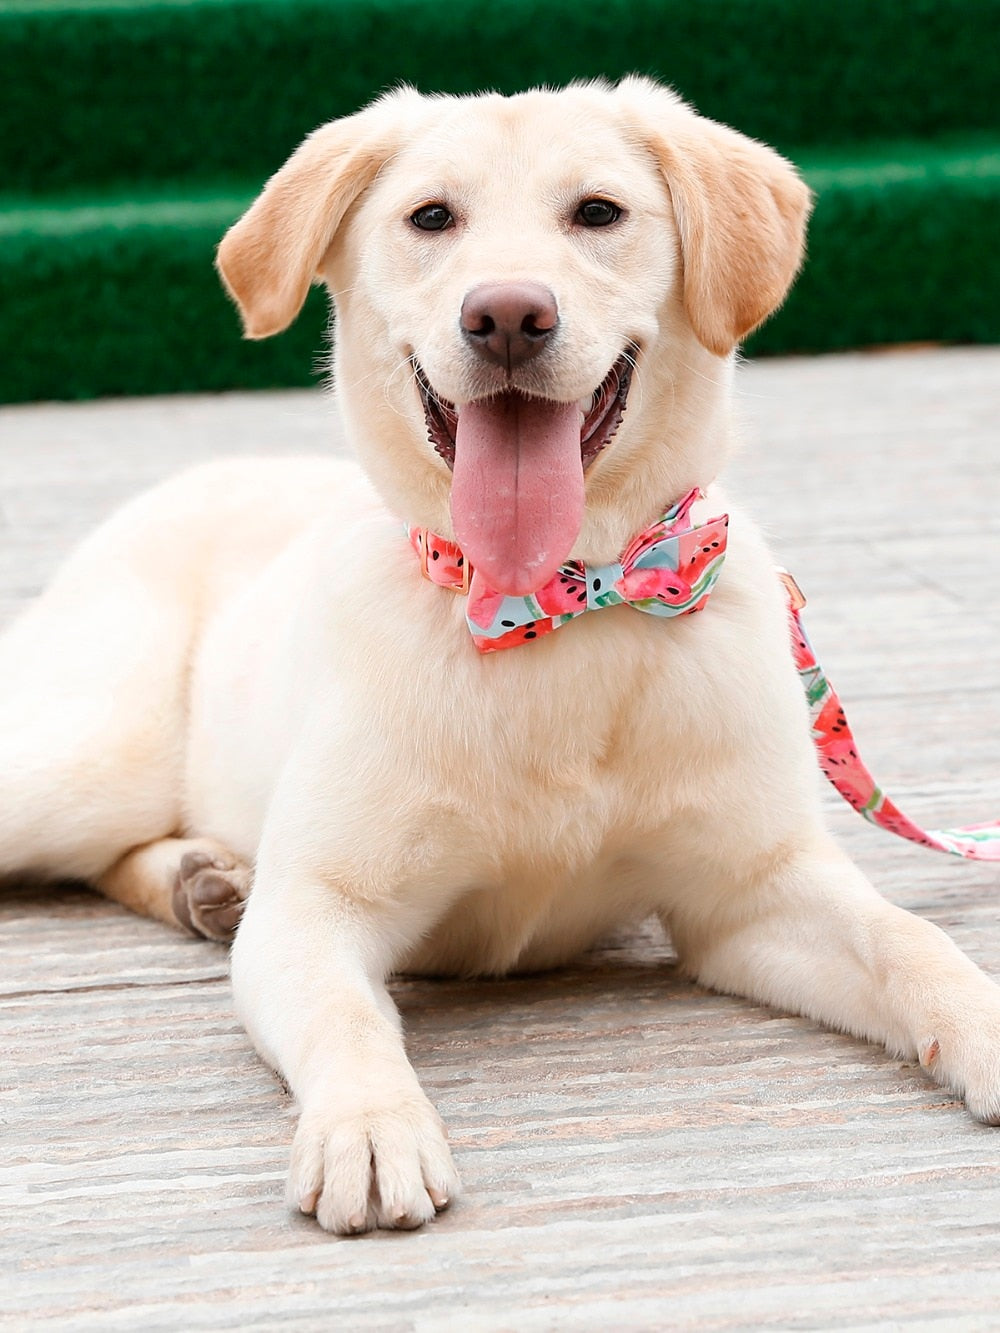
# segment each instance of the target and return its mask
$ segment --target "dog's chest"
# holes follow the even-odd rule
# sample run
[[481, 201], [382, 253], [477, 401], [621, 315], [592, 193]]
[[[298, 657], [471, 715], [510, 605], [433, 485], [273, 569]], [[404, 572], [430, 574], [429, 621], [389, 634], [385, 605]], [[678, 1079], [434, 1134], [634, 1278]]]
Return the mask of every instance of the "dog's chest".
[[518, 648], [454, 673], [458, 689], [445, 718], [436, 718], [437, 757], [423, 766], [428, 819], [434, 821], [437, 802], [455, 814], [464, 853], [462, 890], [405, 964], [410, 971], [502, 973], [516, 967], [543, 967], [567, 961], [619, 923], [646, 915], [657, 905], [671, 829], [705, 788], [705, 756], [691, 739], [701, 705], [674, 692], [685, 673], [677, 653], [664, 652], [666, 626], [636, 624], [636, 614], [623, 607], [618, 625], [610, 612], [602, 625], [570, 624], [559, 631], [564, 641]]
[[600, 823], [603, 808], [617, 825], [627, 812], [641, 823], [644, 809], [662, 809], [655, 787], [674, 757], [688, 748], [702, 705], [684, 694], [689, 658], [697, 637], [690, 630], [670, 641], [671, 627], [645, 621], [627, 608], [618, 608], [564, 627], [547, 640], [464, 663], [464, 671], [456, 679], [442, 724], [451, 730], [440, 739], [446, 756], [465, 755], [469, 777], [516, 808], [536, 801], [578, 810]]
[[[674, 652], [664, 652], [670, 628], [623, 609], [564, 627], [545, 641], [481, 658], [466, 652], [449, 663], [447, 705], [395, 712], [407, 725], [403, 745], [415, 745], [406, 775], [405, 800], [415, 816], [408, 830], [411, 850], [431, 831], [430, 875], [443, 889], [441, 913], [402, 963], [403, 971], [434, 974], [494, 974], [564, 965], [620, 924], [645, 917], [659, 905], [665, 866], [663, 851], [675, 824], [705, 785], [704, 756], [694, 737], [700, 707], [675, 695], [694, 634]], [[440, 701], [431, 684], [407, 696]]]

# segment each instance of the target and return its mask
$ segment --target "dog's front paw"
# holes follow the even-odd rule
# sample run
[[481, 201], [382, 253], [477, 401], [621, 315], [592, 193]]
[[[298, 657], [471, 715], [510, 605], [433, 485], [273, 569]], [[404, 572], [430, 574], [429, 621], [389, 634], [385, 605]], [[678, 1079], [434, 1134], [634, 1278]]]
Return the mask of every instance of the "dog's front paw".
[[287, 1193], [289, 1205], [316, 1217], [323, 1229], [340, 1234], [355, 1234], [379, 1227], [413, 1229], [432, 1219], [458, 1195], [460, 1183], [451, 1158], [441, 1117], [421, 1093], [370, 1109], [356, 1109], [343, 1113], [325, 1108], [304, 1110], [293, 1143]]
[[992, 1006], [997, 1010], [986, 1015], [977, 1014], [959, 1029], [942, 1024], [940, 1030], [926, 1036], [919, 1044], [918, 1055], [921, 1066], [938, 1082], [950, 1088], [963, 1097], [968, 1110], [975, 1119], [991, 1125], [1000, 1125], [1000, 1007]]

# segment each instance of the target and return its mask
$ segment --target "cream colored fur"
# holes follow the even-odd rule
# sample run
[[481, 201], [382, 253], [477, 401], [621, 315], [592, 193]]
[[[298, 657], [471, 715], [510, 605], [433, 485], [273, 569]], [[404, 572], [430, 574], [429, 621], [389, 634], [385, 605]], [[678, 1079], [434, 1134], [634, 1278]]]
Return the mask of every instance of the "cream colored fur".
[[[808, 194], [790, 166], [768, 149], [697, 116], [669, 93], [642, 80], [512, 97], [426, 98], [404, 89], [310, 137], [221, 243], [218, 263], [253, 338], [285, 328], [318, 274], [335, 298], [338, 403], [360, 463], [247, 461], [207, 465], [136, 499], [90, 539], [0, 645], [0, 874], [81, 875], [141, 909], [171, 920], [170, 893], [183, 849], [223, 848], [256, 871], [232, 957], [236, 1005], [260, 1053], [285, 1075], [301, 1105], [288, 1198], [333, 1232], [420, 1224], [457, 1194], [458, 1184], [441, 1124], [408, 1063], [385, 980], [392, 971], [490, 973], [563, 964], [619, 923], [658, 913], [688, 970], [702, 983], [811, 1016], [921, 1061], [983, 1120], [1000, 1120], [1000, 992], [935, 928], [886, 903], [829, 839], [819, 813], [818, 774], [773, 561], [752, 522], [714, 491], [699, 513], [732, 513], [729, 560], [706, 612], [668, 623], [622, 608], [586, 616], [533, 646], [480, 657], [464, 626], [462, 598], [423, 581], [400, 520], [450, 533], [448, 470], [429, 445], [410, 358], [416, 355], [436, 390], [459, 405], [498, 387], [497, 375], [462, 342], [457, 312], [473, 284], [519, 279], [548, 285], [560, 304], [560, 343], [514, 373], [522, 390], [567, 402], [592, 393], [629, 341], [641, 348], [627, 413], [617, 437], [588, 473], [586, 518], [574, 555], [606, 563], [667, 504], [694, 486], [711, 487], [730, 449], [732, 348], [782, 300], [801, 259]], [[582, 198], [609, 196], [625, 208], [615, 227], [585, 231], [571, 221]], [[421, 204], [444, 200], [457, 220], [445, 233], [421, 233], [408, 220]]]

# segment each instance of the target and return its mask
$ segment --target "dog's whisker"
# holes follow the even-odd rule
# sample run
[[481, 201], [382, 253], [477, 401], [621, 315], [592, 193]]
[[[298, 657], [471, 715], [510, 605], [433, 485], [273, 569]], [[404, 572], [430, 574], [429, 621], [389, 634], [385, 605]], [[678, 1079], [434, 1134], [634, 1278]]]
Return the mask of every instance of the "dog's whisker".
[[627, 350], [622, 355], [622, 359], [629, 365], [631, 374], [631, 381], [629, 391], [629, 396], [635, 395], [635, 410], [640, 410], [642, 406], [644, 397], [644, 378], [643, 371], [636, 354]]
[[407, 359], [405, 359], [392, 370], [386, 379], [382, 367], [377, 367], [348, 381], [344, 381], [344, 388], [349, 390], [358, 389], [363, 389], [366, 385], [382, 376], [385, 384], [389, 385], [398, 374], [407, 365]]
[[400, 419], [405, 419], [405, 414], [393, 399], [392, 392], [393, 386], [399, 375], [409, 373], [412, 384], [416, 385], [416, 374], [413, 356], [407, 356], [402, 358], [384, 379], [382, 385], [382, 397], [389, 409]]
[[358, 284], [353, 284], [350, 286], [338, 289], [329, 289], [329, 293], [332, 300], [336, 301], [345, 296], [352, 295], [360, 289]]
[[712, 376], [706, 374], [697, 367], [689, 363], [682, 358], [678, 358], [677, 363], [678, 367], [684, 370], [689, 374], [707, 384], [714, 386], [718, 383], [717, 379]]

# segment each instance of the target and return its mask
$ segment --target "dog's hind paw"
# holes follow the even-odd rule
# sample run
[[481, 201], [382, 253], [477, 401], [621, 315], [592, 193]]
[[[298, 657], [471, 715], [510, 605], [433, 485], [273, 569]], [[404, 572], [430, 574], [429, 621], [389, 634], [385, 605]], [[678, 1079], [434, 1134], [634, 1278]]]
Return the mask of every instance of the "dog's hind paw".
[[249, 867], [220, 848], [214, 851], [190, 850], [183, 855], [173, 888], [172, 909], [179, 923], [194, 933], [215, 940], [229, 942], [235, 935], [251, 885], [252, 875]]

